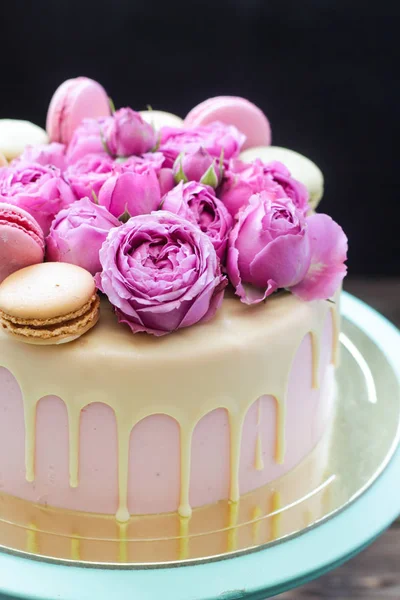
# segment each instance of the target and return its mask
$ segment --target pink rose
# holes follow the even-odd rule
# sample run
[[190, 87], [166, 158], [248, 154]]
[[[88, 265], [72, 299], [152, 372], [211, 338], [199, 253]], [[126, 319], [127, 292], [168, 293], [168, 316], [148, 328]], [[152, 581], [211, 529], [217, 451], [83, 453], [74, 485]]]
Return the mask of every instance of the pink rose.
[[118, 156], [123, 157], [142, 154], [152, 149], [156, 143], [156, 133], [152, 126], [144, 121], [140, 114], [134, 111], [130, 108], [123, 108], [118, 110], [113, 114], [111, 119], [108, 119], [104, 126], [103, 133], [106, 145], [109, 152], [112, 156]]
[[265, 165], [261, 160], [257, 159], [251, 163], [245, 163], [239, 160], [230, 161], [228, 168], [225, 173], [224, 179], [219, 196], [232, 215], [236, 216], [241, 207], [245, 206], [248, 202], [249, 198], [255, 193], [266, 191], [274, 194], [277, 198], [286, 197], [291, 198], [296, 207], [306, 213], [308, 209], [308, 192], [306, 187], [301, 183], [290, 176], [290, 172], [283, 164], [276, 161]]
[[194, 225], [184, 219], [165, 211], [134, 217], [119, 228], [111, 230], [100, 252], [100, 259], [103, 269], [95, 278], [99, 289], [106, 294], [115, 308], [119, 321], [128, 325], [133, 333], [145, 332], [160, 336], [211, 318], [221, 303], [226, 282], [220, 271], [219, 262], [210, 239]]
[[44, 166], [52, 165], [63, 171], [66, 167], [66, 160], [65, 156], [66, 146], [63, 144], [53, 142], [55, 143], [32, 146], [27, 146], [17, 160], [23, 162], [34, 162]]
[[273, 181], [277, 183], [283, 189], [284, 195], [290, 198], [296, 207], [306, 214], [310, 208], [308, 203], [309, 199], [309, 192], [305, 185], [292, 177], [288, 168], [283, 163], [276, 161], [269, 162], [271, 163], [261, 164], [265, 175], [270, 175]]
[[57, 213], [74, 202], [75, 197], [70, 187], [61, 174], [60, 170], [52, 166], [45, 166], [33, 163], [18, 161], [9, 167], [0, 169], [0, 201], [15, 205], [24, 209], [34, 217], [42, 228], [45, 235], [47, 235], [52, 221]]
[[228, 236], [233, 224], [233, 219], [221, 201], [217, 199], [212, 188], [208, 186], [192, 181], [184, 184], [182, 182], [167, 194], [164, 197], [162, 201], [162, 209], [178, 215], [198, 225], [201, 230], [208, 235], [212, 242], [216, 252], [221, 261], [224, 260]]
[[346, 274], [347, 269], [344, 263], [347, 259], [347, 238], [340, 226], [327, 215], [323, 214], [315, 214], [307, 217], [308, 235], [310, 240], [311, 256], [311, 264], [305, 276], [298, 284], [291, 287], [291, 291], [304, 300], [328, 299], [335, 293]]
[[94, 275], [101, 270], [99, 251], [108, 234], [111, 229], [120, 225], [119, 221], [104, 208], [95, 204], [87, 198], [82, 198], [58, 213], [51, 226], [50, 232], [46, 239], [47, 249], [47, 259], [51, 261], [72, 263], [84, 268]]
[[164, 160], [164, 156], [159, 152], [153, 152], [155, 153], [148, 152], [150, 153], [145, 153], [140, 156], [131, 156], [126, 159], [115, 159], [115, 167], [119, 172], [132, 171], [136, 172], [140, 172], [144, 171], [150, 167], [154, 169], [158, 175], [163, 165]]
[[223, 168], [220, 164], [220, 160], [214, 157], [205, 149], [200, 148], [194, 152], [184, 152], [178, 156], [174, 163], [173, 167], [174, 177], [176, 182], [182, 181], [186, 182], [191, 181], [195, 181], [209, 185], [214, 188], [217, 187], [222, 178]]
[[175, 184], [174, 176], [172, 169], [168, 168], [162, 168], [158, 174], [158, 178], [160, 187], [160, 193], [162, 197], [167, 193], [174, 188]]
[[300, 282], [305, 276], [310, 265], [310, 245], [307, 230], [306, 220], [301, 210], [297, 209], [290, 198], [278, 198], [264, 191], [251, 197], [248, 204], [238, 214], [238, 220], [229, 237], [227, 259], [227, 272], [242, 302], [252, 304], [260, 302], [279, 288], [290, 288]]
[[141, 156], [132, 156], [125, 161], [118, 163], [116, 170], [123, 172], [131, 171], [140, 173], [146, 171], [150, 166], [157, 173], [160, 189], [160, 195], [161, 197], [174, 187], [175, 183], [172, 169], [162, 167], [164, 160], [164, 156], [159, 152], [155, 152], [153, 153], [146, 153]]
[[143, 170], [139, 167], [139, 172], [131, 171], [117, 172], [106, 180], [100, 191], [98, 197], [99, 204], [106, 207], [108, 211], [116, 217], [124, 217], [124, 219], [134, 216], [149, 213], [158, 208], [161, 199], [160, 186], [156, 172], [153, 168], [149, 167]]
[[78, 199], [87, 196], [92, 199], [94, 194], [97, 197], [104, 182], [113, 174], [114, 166], [114, 161], [107, 154], [87, 154], [76, 162], [70, 165], [65, 172], [65, 177], [70, 184], [73, 191]]
[[108, 154], [106, 150], [102, 133], [108, 123], [112, 120], [112, 116], [95, 119], [84, 119], [79, 127], [77, 127], [68, 146], [66, 155], [67, 163], [72, 164], [89, 154], [100, 154], [104, 156]]
[[246, 138], [236, 127], [218, 122], [214, 122], [205, 126], [189, 129], [171, 128], [167, 127], [161, 128], [161, 137], [159, 151], [163, 153], [165, 158], [164, 167], [172, 167], [176, 159], [181, 152], [196, 153], [201, 147], [205, 150], [213, 157], [220, 159], [222, 154], [224, 161], [237, 156]]

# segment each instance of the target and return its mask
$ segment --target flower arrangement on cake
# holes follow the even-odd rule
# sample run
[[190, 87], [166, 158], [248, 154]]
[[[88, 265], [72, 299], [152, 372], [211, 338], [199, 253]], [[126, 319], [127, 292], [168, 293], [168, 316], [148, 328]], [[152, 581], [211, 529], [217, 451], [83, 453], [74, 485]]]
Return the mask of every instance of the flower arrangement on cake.
[[[50, 104], [47, 121], [48, 142], [23, 146], [7, 165], [0, 168], [0, 312], [3, 327], [23, 341], [36, 343], [43, 333], [49, 343], [60, 342], [58, 321], [24, 323], [24, 314], [8, 313], [18, 270], [33, 269], [31, 280], [47, 278], [57, 286], [57, 268], [48, 269], [48, 263], [67, 263], [86, 270], [95, 279], [81, 307], [75, 306], [69, 317], [76, 323], [89, 309], [91, 325], [97, 323], [99, 306], [91, 300], [95, 287], [109, 298], [119, 322], [130, 327], [132, 333], [143, 332], [159, 336], [212, 319], [220, 306], [227, 286], [231, 284], [240, 302], [250, 305], [260, 303], [279, 290], [286, 290], [305, 301], [332, 298], [346, 273], [347, 238], [339, 225], [326, 215], [315, 212], [316, 202], [310, 203], [310, 190], [279, 160], [261, 159], [270, 156], [270, 126], [263, 112], [245, 99], [225, 97], [211, 99], [193, 109], [184, 122], [174, 115], [150, 110], [139, 113], [130, 108], [114, 109], [102, 87], [88, 78], [78, 78], [64, 83], [56, 92]], [[81, 333], [90, 329], [87, 316]], [[259, 158], [247, 158], [254, 148]], [[77, 338], [63, 335], [61, 342]]]

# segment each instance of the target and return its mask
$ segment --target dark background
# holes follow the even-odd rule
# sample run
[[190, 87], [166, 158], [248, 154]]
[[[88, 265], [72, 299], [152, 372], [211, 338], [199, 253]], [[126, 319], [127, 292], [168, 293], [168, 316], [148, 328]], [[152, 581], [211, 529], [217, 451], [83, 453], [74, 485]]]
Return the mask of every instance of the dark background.
[[350, 273], [379, 276], [400, 274], [400, 219], [399, 162], [400, 108], [399, 80], [400, 48], [400, 3], [327, 0], [262, 0], [182, 2], [155, 2], [143, 0], [77, 1], [40, 0], [36, 2], [15, 0], [10, 3], [0, 2], [0, 35], [2, 54], [0, 117], [26, 118], [44, 126], [48, 103], [54, 90], [66, 78], [84, 74], [100, 81], [118, 106], [129, 105], [139, 110], [147, 105], [184, 115], [194, 105], [212, 95], [232, 94], [248, 97], [265, 111], [272, 124], [273, 143], [297, 150], [317, 162], [325, 175], [326, 193], [320, 208], [340, 222], [350, 238]]

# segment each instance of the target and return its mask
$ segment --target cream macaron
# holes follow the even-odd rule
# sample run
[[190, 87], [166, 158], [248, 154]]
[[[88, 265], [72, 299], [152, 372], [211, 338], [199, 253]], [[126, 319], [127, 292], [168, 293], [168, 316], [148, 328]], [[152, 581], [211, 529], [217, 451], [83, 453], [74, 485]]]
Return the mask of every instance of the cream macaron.
[[157, 110], [148, 110], [144, 111], [140, 111], [139, 113], [144, 120], [149, 124], [158, 132], [162, 127], [183, 128], [184, 124], [182, 119], [178, 116], [174, 114], [168, 112]]
[[42, 144], [47, 144], [49, 140], [46, 132], [40, 127], [28, 121], [9, 119], [0, 119], [0, 151], [8, 161], [12, 160], [22, 154], [26, 146], [34, 146]]
[[17, 339], [26, 343], [43, 345], [48, 344], [59, 344], [73, 341], [91, 329], [99, 319], [99, 300], [92, 275], [83, 268], [67, 263], [49, 262], [29, 266], [14, 273], [5, 279], [0, 286], [0, 324], [6, 333]]
[[261, 146], [250, 148], [244, 151], [240, 154], [239, 158], [245, 162], [251, 162], [257, 158], [261, 159], [264, 162], [278, 161], [283, 163], [289, 170], [294, 178], [298, 180], [306, 186], [309, 192], [310, 198], [309, 202], [311, 207], [315, 210], [323, 195], [324, 189], [324, 179], [321, 171], [316, 164], [306, 157], [297, 152], [286, 148], [274, 146]]

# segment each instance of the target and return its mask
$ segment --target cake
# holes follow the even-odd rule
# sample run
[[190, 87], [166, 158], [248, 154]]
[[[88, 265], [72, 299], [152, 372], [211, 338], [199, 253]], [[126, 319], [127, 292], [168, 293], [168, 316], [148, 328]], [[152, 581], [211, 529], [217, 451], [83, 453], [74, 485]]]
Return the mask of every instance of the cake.
[[[98, 83], [90, 90], [90, 80], [78, 78], [62, 88], [62, 98], [53, 97], [47, 123], [51, 144], [29, 147], [0, 172], [0, 205], [15, 206], [29, 214], [45, 233], [47, 263], [29, 259], [0, 284], [0, 491], [8, 499], [67, 515], [79, 514], [106, 515], [122, 524], [135, 515], [176, 515], [184, 520], [224, 502], [234, 508], [243, 497], [269, 484], [276, 489], [311, 458], [332, 422], [334, 411], [334, 374], [338, 351], [340, 287], [345, 271], [347, 240], [340, 227], [327, 216], [314, 211], [320, 198], [314, 182], [312, 207], [307, 186], [293, 178], [285, 165], [273, 160], [269, 124], [262, 111], [244, 99], [221, 97], [192, 112], [187, 122], [158, 110], [155, 127], [150, 112], [125, 109], [110, 114], [102, 97], [91, 114], [93, 98], [106, 93]], [[313, 459], [313, 480], [318, 481], [324, 465]], [[93, 320], [78, 328], [89, 302]], [[291, 477], [291, 490], [301, 489], [305, 481]], [[256, 147], [258, 158], [248, 158], [251, 147]], [[12, 264], [12, 249], [1, 256]], [[299, 166], [312, 162], [298, 154]], [[246, 139], [246, 151], [242, 161], [239, 153]], [[69, 105], [64, 94], [76, 94]], [[313, 165], [322, 190], [322, 176]], [[74, 329], [59, 331], [60, 323]], [[85, 279], [84, 292], [77, 284]], [[211, 118], [215, 107], [218, 123]]]

